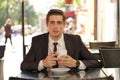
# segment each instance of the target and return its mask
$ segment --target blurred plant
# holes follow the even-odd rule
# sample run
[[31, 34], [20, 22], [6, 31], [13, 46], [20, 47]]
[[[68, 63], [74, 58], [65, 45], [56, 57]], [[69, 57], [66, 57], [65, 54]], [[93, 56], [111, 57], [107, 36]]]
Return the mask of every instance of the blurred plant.
[[[62, 1], [56, 0], [55, 2], [55, 6], [58, 6], [56, 7], [61, 8], [65, 10], [65, 11], [69, 10], [69, 9], [71, 5], [67, 5], [65, 4], [65, 0], [60, 0]], [[73, 0], [73, 4], [77, 6], [78, 9], [79, 7], [79, 9], [83, 7], [86, 1], [87, 0]]]
[[66, 6], [65, 1], [66, 0], [60, 0], [62, 1], [56, 0], [55, 2], [55, 6], [62, 9], [66, 11], [70, 9], [68, 8], [71, 6]]
[[5, 22], [7, 17], [6, 8], [6, 1], [4, 0], [0, 0], [0, 29], [4, 24]]
[[81, 1], [79, 0], [74, 0], [74, 2], [79, 8], [81, 5]]
[[[9, 2], [6, 0], [0, 0], [0, 26], [1, 28], [4, 24], [7, 18], [11, 18], [12, 22], [12, 25], [17, 24], [21, 24], [21, 13], [22, 15], [21, 8], [21, 0], [9, 0]], [[24, 0], [25, 2], [25, 10], [24, 8], [25, 11], [25, 15], [24, 13], [25, 17], [24, 15], [25, 19], [25, 24], [29, 24], [33, 25], [33, 26], [37, 24], [38, 18], [38, 16], [35, 11], [32, 5], [30, 5], [28, 0]]]

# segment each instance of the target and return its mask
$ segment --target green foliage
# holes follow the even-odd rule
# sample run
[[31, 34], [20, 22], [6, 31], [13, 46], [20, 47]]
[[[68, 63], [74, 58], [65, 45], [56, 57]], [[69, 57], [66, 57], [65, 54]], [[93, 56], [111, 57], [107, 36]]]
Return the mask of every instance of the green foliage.
[[56, 6], [60, 8], [65, 7], [65, 3], [64, 0], [58, 1], [60, 0], [56, 0], [55, 2]]
[[80, 0], [74, 0], [74, 3], [78, 6], [79, 6], [80, 8], [81, 4]]
[[5, 0], [0, 0], [0, 28], [3, 26], [6, 20], [7, 15], [6, 12], [6, 4]]
[[[8, 17], [11, 18], [12, 22], [12, 25], [17, 24], [15, 25], [20, 24], [21, 24], [21, 20], [23, 20], [21, 18], [22, 14], [21, 9], [22, 11], [21, 7], [22, 9], [21, 4], [21, 0], [5, 0], [0, 0], [0, 29], [4, 24], [5, 22]], [[25, 9], [23, 10], [25, 11], [24, 14], [24, 19], [26, 20], [24, 20], [26, 25], [34, 25], [32, 26], [36, 25], [38, 18], [38, 16], [35, 11], [33, 7], [33, 6], [30, 5], [28, 1], [25, 1], [27, 2], [23, 2], [25, 3], [24, 6]], [[8, 7], [7, 5], [7, 1], [8, 1]]]
[[[69, 10], [70, 6], [65, 4], [65, 0], [56, 0], [55, 3], [55, 5], [59, 8], [65, 8], [66, 11]], [[74, 3], [80, 8], [81, 8], [82, 4], [83, 1], [86, 1], [84, 0], [73, 0], [73, 4]]]
[[55, 3], [55, 5], [59, 8], [67, 10], [65, 11], [69, 10], [69, 7], [71, 6], [66, 6], [65, 1], [66, 0], [56, 0]]
[[26, 4], [25, 9], [25, 24], [29, 24], [33, 26], [37, 24], [38, 18], [38, 16], [34, 10], [33, 6], [31, 5]]

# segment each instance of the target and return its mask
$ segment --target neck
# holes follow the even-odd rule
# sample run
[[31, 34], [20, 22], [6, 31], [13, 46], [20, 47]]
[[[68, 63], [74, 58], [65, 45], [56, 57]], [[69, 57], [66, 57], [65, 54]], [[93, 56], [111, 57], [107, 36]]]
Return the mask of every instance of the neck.
[[50, 36], [52, 40], [53, 39], [54, 41], [58, 41], [62, 36], [62, 33], [60, 36]]

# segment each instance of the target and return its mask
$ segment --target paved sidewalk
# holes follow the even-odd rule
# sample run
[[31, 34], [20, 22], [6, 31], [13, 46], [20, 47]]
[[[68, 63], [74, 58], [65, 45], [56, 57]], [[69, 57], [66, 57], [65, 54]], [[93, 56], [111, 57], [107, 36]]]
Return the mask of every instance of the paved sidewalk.
[[[15, 37], [13, 33], [12, 35], [12, 39], [13, 47], [10, 43], [10, 41], [8, 38], [6, 45], [4, 56], [2, 59], [4, 61], [3, 68], [3, 76], [4, 80], [9, 80], [7, 79], [11, 76], [15, 76], [19, 75], [20, 71], [21, 73], [20, 66], [20, 65], [23, 59], [23, 36], [22, 38], [21, 34], [19, 34], [16, 36]], [[27, 35], [29, 36], [25, 36], [25, 41], [26, 43], [24, 44], [31, 44], [32, 35]], [[0, 35], [0, 45], [4, 44], [5, 40], [4, 35]], [[26, 47], [26, 52], [28, 52], [28, 50]]]
[[[3, 60], [4, 60], [3, 70], [3, 74], [4, 80], [9, 80], [7, 79], [11, 76], [16, 76], [21, 72], [20, 69], [20, 64], [23, 59], [23, 52], [22, 48], [23, 50], [22, 45], [22, 37], [23, 36], [19, 35], [15, 37], [12, 37], [13, 47], [10, 43], [10, 41], [8, 38], [6, 45], [4, 56], [2, 59]], [[4, 41], [4, 37], [3, 37], [0, 42], [3, 43]]]

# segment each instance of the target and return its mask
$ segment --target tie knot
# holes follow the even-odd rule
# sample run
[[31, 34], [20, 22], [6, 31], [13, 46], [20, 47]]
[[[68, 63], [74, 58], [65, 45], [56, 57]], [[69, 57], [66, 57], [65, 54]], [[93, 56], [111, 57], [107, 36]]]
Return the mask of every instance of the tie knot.
[[57, 44], [59, 43], [55, 42], [53, 43], [54, 47], [53, 51], [56, 52], [57, 50]]
[[53, 44], [54, 46], [58, 46], [56, 45], [59, 43], [55, 42]]

